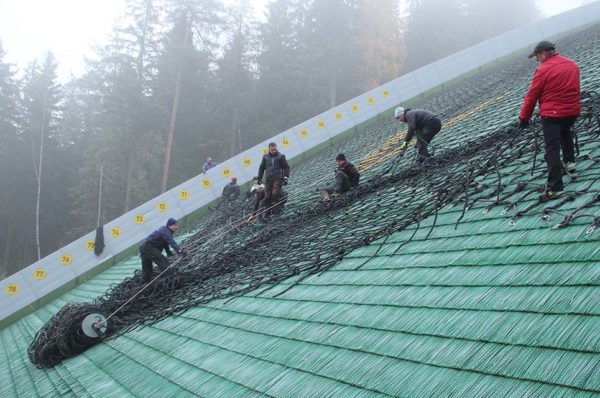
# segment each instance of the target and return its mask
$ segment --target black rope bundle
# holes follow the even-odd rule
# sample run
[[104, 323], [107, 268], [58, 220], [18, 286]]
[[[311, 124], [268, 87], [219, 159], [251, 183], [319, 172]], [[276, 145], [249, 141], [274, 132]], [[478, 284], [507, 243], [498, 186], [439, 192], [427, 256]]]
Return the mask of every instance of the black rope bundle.
[[[545, 167], [529, 168], [530, 162], [538, 162], [536, 154], [540, 144], [537, 134], [505, 125], [492, 132], [472, 138], [446, 150], [439, 147], [436, 154], [425, 166], [416, 164], [411, 157], [384, 153], [381, 161], [365, 167], [365, 178], [357, 188], [324, 204], [317, 201], [314, 190], [298, 187], [290, 190], [290, 202], [284, 216], [270, 216], [261, 229], [242, 221], [250, 210], [250, 201], [239, 201], [222, 205], [200, 223], [198, 232], [184, 243], [189, 254], [145, 288], [139, 270], [89, 304], [67, 304], [38, 332], [28, 350], [29, 359], [39, 367], [50, 367], [69, 357], [79, 354], [102, 339], [90, 339], [81, 333], [81, 320], [90, 313], [100, 313], [109, 316], [106, 337], [112, 337], [216, 299], [235, 297], [262, 287], [260, 294], [264, 294], [281, 280], [296, 278], [280, 295], [307, 277], [331, 268], [348, 252], [416, 224], [415, 233], [395, 250], [394, 254], [414, 238], [422, 220], [433, 215], [428, 237], [436, 226], [439, 210], [448, 205], [462, 205], [462, 211], [456, 222], [456, 227], [469, 209], [479, 205], [485, 212], [498, 205], [505, 205], [505, 213], [513, 211], [510, 223], [536, 210], [545, 218], [554, 213], [564, 214], [561, 227], [578, 218], [591, 218], [591, 227], [595, 228], [600, 218], [588, 212], [600, 199], [600, 175], [588, 175], [590, 182], [582, 190], [568, 192], [564, 200], [548, 203], [537, 197], [544, 189]], [[583, 95], [585, 110], [575, 127], [580, 134], [579, 144], [588, 150], [586, 161], [600, 162], [600, 146], [595, 129], [600, 108], [600, 95], [589, 90]], [[445, 101], [447, 106], [440, 113], [450, 120], [456, 103], [479, 103], [482, 89], [468, 91], [464, 85], [433, 97], [428, 104]], [[564, 213], [560, 210], [582, 194], [594, 194], [585, 203]], [[388, 121], [383, 121], [374, 128], [384, 131], [380, 138], [390, 137], [395, 127]], [[506, 75], [497, 72], [488, 83], [490, 88]], [[523, 73], [518, 67], [505, 68], [504, 73]], [[533, 199], [532, 203], [517, 211], [521, 203]], [[533, 121], [532, 130], [540, 129], [539, 121]]]

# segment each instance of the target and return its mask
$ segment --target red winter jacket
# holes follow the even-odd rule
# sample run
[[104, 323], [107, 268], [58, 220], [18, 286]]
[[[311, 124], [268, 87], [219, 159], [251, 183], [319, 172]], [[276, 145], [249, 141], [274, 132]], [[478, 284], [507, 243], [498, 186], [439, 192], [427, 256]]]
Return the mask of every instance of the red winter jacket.
[[519, 118], [523, 120], [528, 120], [531, 116], [534, 110], [536, 102], [539, 101], [540, 115], [543, 117], [554, 117], [556, 118], [574, 116], [579, 116], [581, 109], [579, 68], [575, 62], [561, 55], [556, 53], [549, 58], [536, 69], [531, 86], [525, 97], [522, 109]]

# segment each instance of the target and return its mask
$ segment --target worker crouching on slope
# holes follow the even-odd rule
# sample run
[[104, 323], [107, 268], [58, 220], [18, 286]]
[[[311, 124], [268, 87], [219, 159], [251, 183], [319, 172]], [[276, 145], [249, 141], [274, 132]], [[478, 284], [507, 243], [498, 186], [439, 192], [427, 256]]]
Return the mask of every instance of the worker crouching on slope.
[[249, 194], [249, 199], [253, 205], [253, 209], [251, 213], [248, 217], [247, 221], [252, 221], [256, 218], [259, 208], [261, 204], [264, 199], [265, 186], [258, 183], [258, 177], [253, 177], [253, 183], [250, 189]]
[[551, 199], [561, 195], [564, 188], [562, 177], [562, 168], [560, 154], [561, 147], [563, 153], [564, 169], [569, 173], [575, 172], [575, 156], [573, 134], [573, 124], [581, 112], [580, 81], [579, 67], [574, 61], [557, 53], [553, 43], [546, 41], [539, 42], [528, 58], [535, 57], [540, 64], [534, 74], [530, 88], [525, 97], [521, 112], [519, 116], [519, 127], [526, 128], [536, 105], [539, 101], [539, 107], [545, 146], [545, 160], [547, 164], [548, 174], [545, 192], [542, 196], [542, 200]]
[[232, 177], [231, 182], [226, 185], [222, 191], [222, 202], [231, 202], [237, 200], [240, 195], [241, 191], [240, 187], [237, 183], [237, 177]]
[[395, 109], [394, 117], [399, 121], [407, 123], [408, 129], [404, 142], [400, 145], [401, 155], [403, 155], [409, 143], [415, 134], [417, 135], [417, 150], [418, 154], [417, 163], [424, 163], [430, 156], [427, 148], [436, 134], [440, 131], [442, 126], [441, 121], [436, 115], [426, 110], [415, 109], [415, 110], [399, 107]]
[[264, 207], [267, 211], [273, 205], [272, 210], [273, 214], [279, 214], [283, 211], [282, 194], [282, 186], [287, 185], [289, 176], [290, 168], [285, 156], [278, 151], [276, 143], [271, 142], [268, 147], [268, 153], [264, 155], [258, 171], [258, 178], [257, 183], [261, 185], [263, 176], [266, 174], [266, 179], [264, 195]]
[[336, 159], [337, 167], [335, 171], [335, 185], [326, 187], [321, 192], [323, 202], [329, 200], [330, 195], [337, 196], [344, 193], [357, 186], [360, 178], [360, 174], [352, 163], [348, 162], [344, 154], [337, 154]]
[[173, 248], [178, 254], [184, 255], [187, 253], [173, 240], [173, 233], [178, 230], [177, 221], [173, 218], [169, 218], [166, 225], [161, 227], [150, 234], [139, 248], [142, 261], [143, 279], [144, 283], [150, 282], [152, 278], [153, 262], [157, 265], [162, 272], [169, 267], [169, 260], [161, 253], [164, 249], [169, 257], [172, 255], [169, 246]]

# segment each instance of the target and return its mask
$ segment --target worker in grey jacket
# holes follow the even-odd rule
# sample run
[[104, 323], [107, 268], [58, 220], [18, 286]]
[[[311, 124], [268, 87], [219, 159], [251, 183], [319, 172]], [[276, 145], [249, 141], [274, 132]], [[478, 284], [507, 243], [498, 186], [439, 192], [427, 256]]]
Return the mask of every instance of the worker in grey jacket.
[[406, 122], [408, 127], [408, 131], [405, 139], [400, 148], [403, 153], [416, 133], [417, 139], [417, 149], [418, 155], [417, 162], [421, 163], [430, 156], [427, 148], [436, 134], [441, 130], [442, 125], [440, 119], [434, 114], [426, 110], [417, 109], [413, 110], [409, 108], [397, 107], [394, 116], [399, 122]]

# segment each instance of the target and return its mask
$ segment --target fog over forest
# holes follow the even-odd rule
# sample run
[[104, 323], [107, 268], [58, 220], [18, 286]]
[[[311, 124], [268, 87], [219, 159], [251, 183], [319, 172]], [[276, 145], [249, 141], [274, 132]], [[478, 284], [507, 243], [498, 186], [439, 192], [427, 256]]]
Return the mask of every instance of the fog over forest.
[[[52, 52], [20, 69], [8, 62], [0, 40], [0, 181], [1, 185], [0, 278], [4, 278], [88, 232], [101, 223], [107, 222], [201, 172], [201, 165], [209, 155], [218, 162], [334, 106], [419, 67], [481, 41], [539, 19], [541, 15], [534, 0], [411, 0], [405, 13], [400, 10], [398, 0], [274, 0], [267, 4], [265, 18], [258, 19], [249, 1], [223, 2], [216, 0], [128, 0], [122, 23], [113, 29], [109, 42], [98, 48], [81, 75], [65, 81], [57, 79], [58, 63]], [[99, 176], [103, 167], [102, 206], [98, 215]], [[163, 161], [168, 153], [170, 157], [167, 170]]]

